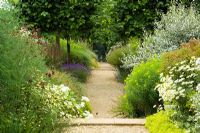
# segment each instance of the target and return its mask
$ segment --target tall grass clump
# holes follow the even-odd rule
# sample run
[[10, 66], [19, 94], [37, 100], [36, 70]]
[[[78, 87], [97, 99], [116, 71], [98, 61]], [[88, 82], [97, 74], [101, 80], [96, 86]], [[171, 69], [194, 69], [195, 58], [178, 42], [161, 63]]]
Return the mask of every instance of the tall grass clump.
[[[30, 87], [36, 77], [38, 73], [42, 73], [47, 70], [46, 66], [38, 46], [33, 44], [29, 38], [23, 37], [18, 33], [19, 25], [20, 25], [18, 20], [15, 16], [14, 11], [7, 11], [0, 8], [0, 78], [0, 109], [1, 115], [0, 124], [0, 130], [4, 132], [23, 132], [38, 131], [42, 126], [46, 132], [46, 127], [43, 127], [46, 123], [46, 126], [52, 126], [50, 119], [53, 117], [53, 112], [40, 112], [41, 114], [37, 114], [38, 112], [34, 110], [37, 109], [37, 105], [41, 106], [42, 102], [37, 100], [41, 99], [42, 95], [38, 94], [38, 92], [31, 87]], [[43, 120], [39, 119], [39, 115], [46, 120], [45, 124]], [[32, 104], [33, 100], [35, 100], [35, 104]], [[36, 108], [31, 111], [34, 107]]]
[[127, 76], [129, 72], [130, 71], [124, 70], [126, 69], [121, 68], [122, 63], [121, 60], [124, 55], [128, 53], [129, 53], [129, 47], [127, 46], [115, 45], [117, 46], [112, 47], [108, 54], [107, 55], [107, 62], [115, 67], [117, 71], [117, 79], [122, 82], [124, 82], [124, 80]]
[[125, 78], [127, 77], [131, 70], [129, 69], [125, 69], [121, 66], [123, 65], [122, 61], [123, 57], [128, 55], [129, 54], [134, 55], [136, 52], [136, 50], [139, 44], [140, 44], [140, 40], [137, 38], [134, 37], [130, 38], [127, 45], [121, 45], [119, 44], [112, 47], [111, 48], [108, 53], [106, 57], [108, 63], [110, 63], [112, 65], [116, 68], [118, 73], [117, 74], [117, 78], [119, 81], [124, 82]]
[[[92, 51], [87, 44], [87, 43], [82, 42], [70, 41], [71, 51], [70, 55], [71, 57], [71, 63], [76, 64], [81, 64], [88, 68], [92, 68], [97, 66], [96, 58], [97, 60], [97, 58], [94, 52], [92, 52]], [[67, 52], [66, 47], [67, 41], [65, 40], [61, 40], [61, 44], [62, 50], [63, 50], [65, 54], [63, 55], [68, 55], [66, 54]], [[66, 61], [66, 56], [65, 59]]]
[[63, 62], [65, 62], [65, 63], [62, 68], [72, 75], [73, 76], [77, 78], [80, 82], [86, 82], [88, 77], [90, 73], [90, 69], [94, 68], [98, 66], [97, 59], [96, 55], [92, 51], [89, 47], [87, 43], [82, 42], [78, 42], [71, 40], [70, 43], [71, 50], [70, 57], [70, 64], [67, 64], [66, 62], [67, 56], [66, 58], [67, 53], [67, 49], [66, 47], [67, 41], [65, 40], [61, 40], [61, 47], [64, 54], [63, 58]]

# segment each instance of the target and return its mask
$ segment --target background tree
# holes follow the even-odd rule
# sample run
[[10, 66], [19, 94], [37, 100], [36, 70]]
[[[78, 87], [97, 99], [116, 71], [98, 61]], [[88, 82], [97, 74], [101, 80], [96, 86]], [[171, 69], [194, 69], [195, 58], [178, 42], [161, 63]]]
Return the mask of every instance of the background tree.
[[93, 15], [96, 10], [96, 5], [102, 0], [60, 0], [56, 1], [42, 0], [34, 0], [36, 1], [28, 0], [22, 0], [19, 5], [20, 12], [23, 17], [24, 17], [26, 22], [30, 25], [35, 28], [40, 28], [42, 32], [44, 32], [56, 34], [56, 39], [57, 49], [60, 49], [60, 37], [63, 37], [67, 39], [68, 63], [70, 62], [70, 46], [69, 42], [70, 38], [74, 38], [75, 39], [79, 38], [83, 39], [88, 38], [89, 35], [93, 26], [93, 24], [90, 19], [91, 15]]
[[104, 58], [106, 51], [107, 50], [113, 45], [114, 45], [117, 40], [119, 37], [116, 30], [116, 24], [114, 20], [111, 15], [112, 15], [113, 9], [116, 3], [116, 1], [112, 0], [103, 0], [97, 7], [97, 9], [95, 13], [95, 15], [93, 15], [91, 19], [93, 22], [94, 26], [92, 30], [92, 33], [90, 37], [91, 41], [93, 45], [93, 49], [97, 52], [98, 56], [100, 56], [104, 55], [103, 58]]
[[159, 20], [160, 18], [160, 14], [162, 13], [166, 13], [168, 9], [172, 2], [182, 3], [188, 5], [186, 6], [190, 6], [191, 2], [196, 2], [197, 4], [199, 0], [117, 0], [117, 4], [115, 5], [113, 14], [112, 15], [118, 25], [117, 31], [122, 41], [125, 40], [131, 36], [134, 36], [143, 37], [144, 31], [148, 32], [152, 32], [154, 28], [154, 24], [155, 20]]
[[169, 2], [169, 0], [155, 0], [117, 0], [117, 3], [114, 9], [113, 17], [115, 18], [116, 23], [117, 23], [121, 24], [118, 27], [118, 33], [123, 41], [124, 40], [125, 40], [131, 36], [136, 36], [141, 37], [143, 36], [143, 32], [144, 30], [148, 31], [152, 31], [153, 29], [153, 24], [156, 19], [159, 19], [159, 13], [162, 12], [166, 12]]

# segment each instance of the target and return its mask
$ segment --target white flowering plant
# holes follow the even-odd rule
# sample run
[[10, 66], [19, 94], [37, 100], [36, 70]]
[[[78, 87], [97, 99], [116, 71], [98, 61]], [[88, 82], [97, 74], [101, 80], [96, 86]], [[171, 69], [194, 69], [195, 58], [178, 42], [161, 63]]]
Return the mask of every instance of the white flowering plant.
[[0, 9], [9, 10], [13, 8], [13, 6], [7, 1], [9, 0], [0, 0]]
[[200, 58], [193, 57], [189, 60], [185, 60], [179, 63], [172, 67], [168, 67], [169, 71], [166, 75], [162, 74], [160, 76], [160, 83], [156, 86], [156, 90], [160, 91], [159, 92], [159, 95], [164, 102], [164, 108], [173, 111], [172, 115], [172, 119], [184, 128], [185, 128], [192, 132], [195, 131], [199, 130], [200, 122], [200, 91]]
[[43, 129], [40, 127], [49, 128], [48, 130], [55, 127], [56, 125], [63, 121], [67, 123], [69, 119], [76, 118], [89, 118], [93, 117], [91, 113], [90, 114], [91, 110], [89, 100], [87, 97], [78, 97], [70, 88], [63, 84], [59, 85], [55, 85], [48, 81], [46, 77], [41, 75], [38, 71], [38, 73], [33, 75], [33, 76], [21, 90], [21, 99], [20, 104], [18, 109], [18, 113], [20, 117], [20, 120], [22, 124], [24, 129], [28, 129], [26, 128], [31, 125], [31, 128], [34, 129], [37, 127], [38, 131], [39, 130]]
[[89, 100], [88, 98], [84, 96], [79, 100], [79, 97], [78, 99], [72, 90], [65, 85], [61, 84], [62, 85], [53, 85], [49, 84], [44, 88], [47, 90], [46, 92], [48, 96], [48, 98], [46, 102], [49, 103], [53, 104], [51, 105], [56, 105], [56, 108], [59, 109], [61, 119], [62, 118], [85, 118], [92, 117], [92, 115], [90, 112]]

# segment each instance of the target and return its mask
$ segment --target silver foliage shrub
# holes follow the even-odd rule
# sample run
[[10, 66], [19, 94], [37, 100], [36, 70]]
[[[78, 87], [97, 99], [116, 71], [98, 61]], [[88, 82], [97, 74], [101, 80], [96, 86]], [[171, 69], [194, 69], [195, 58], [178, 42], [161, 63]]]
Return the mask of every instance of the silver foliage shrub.
[[124, 56], [123, 60], [122, 58], [123, 66], [121, 66], [128, 69], [133, 68], [142, 62], [156, 55], [160, 55], [161, 53], [174, 50], [178, 48], [182, 42], [186, 42], [190, 40], [192, 38], [199, 38], [200, 34], [200, 15], [192, 6], [190, 9], [186, 9], [185, 7], [181, 5], [177, 6], [173, 5], [174, 6], [171, 6], [167, 14], [163, 14], [161, 20], [161, 21], [155, 23], [156, 27], [153, 35], [145, 36], [144, 41], [138, 49], [136, 54], [134, 55], [130, 55]]

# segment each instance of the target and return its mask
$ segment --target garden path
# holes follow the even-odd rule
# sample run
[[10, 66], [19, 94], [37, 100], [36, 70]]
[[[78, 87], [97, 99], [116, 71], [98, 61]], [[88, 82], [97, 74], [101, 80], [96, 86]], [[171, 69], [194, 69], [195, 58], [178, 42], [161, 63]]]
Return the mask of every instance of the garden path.
[[82, 119], [73, 121], [72, 126], [63, 132], [66, 133], [148, 133], [147, 129], [144, 127], [145, 121], [145, 119], [130, 119], [114, 118], [113, 115], [112, 110], [117, 104], [119, 97], [123, 95], [123, 84], [117, 82], [115, 76], [116, 72], [114, 68], [110, 65], [106, 63], [100, 63], [100, 67], [97, 69], [92, 70], [91, 75], [86, 85], [87, 89], [86, 90], [86, 95], [90, 100], [92, 107], [94, 118], [90, 119]]
[[116, 73], [115, 69], [109, 64], [107, 63], [99, 63], [99, 68], [97, 69], [93, 69], [91, 73], [91, 75], [86, 85], [86, 95], [90, 100], [92, 107], [92, 112], [95, 118], [112, 118], [113, 116], [112, 109], [117, 106], [117, 101], [119, 98], [119, 97], [123, 95], [123, 84], [120, 83], [116, 81], [115, 75]]

